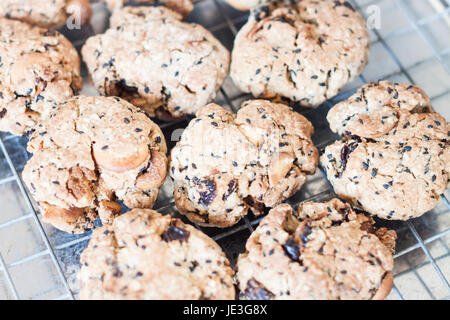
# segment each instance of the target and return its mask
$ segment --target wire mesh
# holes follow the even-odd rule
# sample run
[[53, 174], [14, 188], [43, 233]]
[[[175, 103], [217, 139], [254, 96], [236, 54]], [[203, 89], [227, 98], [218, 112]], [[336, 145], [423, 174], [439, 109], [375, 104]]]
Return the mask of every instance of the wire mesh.
[[[90, 238], [91, 232], [80, 235], [68, 235], [40, 222], [41, 217], [23, 184], [20, 174], [29, 156], [25, 149], [27, 139], [3, 133], [0, 137], [0, 299], [74, 299], [78, 292], [78, 284], [75, 276], [79, 268], [78, 259]], [[340, 94], [316, 109], [298, 109], [315, 125], [316, 133], [313, 139], [319, 150], [335, 140], [336, 136], [329, 130], [325, 118], [327, 111], [336, 103], [351, 95], [355, 89], [370, 80], [386, 79], [420, 84], [431, 96], [435, 109], [442, 112], [450, 100], [450, 43], [439, 41], [439, 32], [448, 36], [450, 27], [450, 0], [415, 0], [415, 4], [425, 8], [419, 15], [411, 5], [411, 1], [397, 0], [356, 0], [350, 2], [365, 15], [368, 8], [375, 6], [381, 10], [381, 18], [390, 19], [391, 12], [399, 12], [398, 24], [387, 28], [371, 29], [373, 60], [359, 79], [345, 88]], [[422, 217], [405, 223], [377, 221], [379, 225], [395, 229], [400, 236], [395, 256], [394, 287], [389, 299], [450, 299], [450, 288], [448, 280], [450, 276], [450, 204], [445, 194], [438, 206]], [[230, 49], [235, 35], [247, 18], [247, 14], [230, 8], [223, 0], [196, 0], [196, 8], [187, 20], [202, 24], [211, 31]], [[233, 227], [225, 229], [198, 227], [220, 244], [233, 264], [239, 253], [243, 251], [246, 240], [262, 218], [249, 215]], [[298, 193], [287, 202], [295, 206], [302, 201], [319, 201], [335, 196], [322, 170], [318, 170]], [[241, 102], [252, 97], [240, 92], [228, 78], [215, 101], [237, 112]], [[172, 214], [183, 219], [176, 211], [171, 193], [171, 182], [167, 181], [154, 208], [163, 213]], [[176, 141], [171, 141], [170, 137], [175, 130], [184, 128], [188, 124], [189, 119], [160, 124], [171, 148]], [[79, 50], [86, 37], [94, 33], [92, 27], [77, 33], [72, 41]], [[428, 49], [430, 54], [413, 59], [399, 52], [420, 49]], [[424, 77], [429, 66], [433, 68], [433, 78], [428, 89]], [[102, 5], [94, 3], [95, 8], [102, 12], [93, 18], [106, 20], [105, 9]], [[408, 45], [400, 51], [396, 42], [403, 38]], [[429, 29], [439, 23], [441, 29], [437, 32]], [[106, 23], [95, 31], [96, 34], [107, 27]], [[81, 93], [94, 94], [92, 87]], [[384, 75], [379, 69], [385, 69]], [[86, 79], [86, 69], [83, 73]], [[448, 118], [448, 112], [443, 115]]]

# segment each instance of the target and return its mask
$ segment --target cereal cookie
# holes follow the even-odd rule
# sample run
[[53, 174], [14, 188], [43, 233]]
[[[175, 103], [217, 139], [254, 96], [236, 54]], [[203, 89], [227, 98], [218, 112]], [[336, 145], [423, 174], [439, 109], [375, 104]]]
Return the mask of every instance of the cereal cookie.
[[181, 22], [178, 14], [164, 7], [127, 7], [114, 11], [111, 21], [111, 27], [105, 34], [94, 36], [87, 41], [82, 51], [94, 83], [102, 95], [120, 96], [141, 108], [149, 115], [161, 118], [175, 118], [194, 113], [212, 99], [227, 75], [229, 62], [229, 53], [211, 33], [199, 25]]
[[376, 230], [370, 217], [355, 213], [350, 206], [336, 199], [323, 203], [308, 202], [300, 204], [295, 217], [290, 205], [284, 204], [272, 209], [249, 238], [246, 245], [246, 252], [240, 255], [237, 264], [237, 280], [241, 291], [246, 299], [265, 300], [271, 299], [324, 300], [384, 299], [389, 293], [393, 284], [391, 272], [393, 268], [393, 253], [397, 233], [384, 228]]
[[10, 132], [17, 135], [21, 135], [31, 130], [39, 119], [48, 117], [47, 116], [57, 104], [69, 98], [75, 93], [82, 88], [82, 80], [80, 74], [80, 60], [76, 50], [66, 38], [57, 32], [34, 27], [22, 22], [0, 18], [0, 130]]
[[113, 10], [129, 5], [136, 6], [155, 5], [155, 6], [159, 5], [163, 5], [185, 16], [186, 16], [193, 10], [194, 6], [191, 0], [101, 0], [107, 3], [108, 7]]
[[33, 155], [24, 168], [23, 178], [36, 201], [38, 202], [45, 221], [66, 232], [81, 233], [93, 227], [93, 222], [99, 215], [103, 223], [109, 223], [121, 210], [121, 205], [114, 200], [122, 200], [128, 208], [151, 208], [155, 202], [159, 189], [165, 178], [167, 169], [166, 144], [161, 130], [142, 112], [127, 102], [118, 98], [92, 97], [78, 96], [60, 105], [49, 118], [38, 125], [28, 144], [28, 149]]
[[81, 261], [82, 267], [79, 274], [81, 282], [80, 299], [87, 299], [190, 299], [235, 299], [235, 290], [232, 280], [233, 272], [225, 255], [217, 244], [205, 234], [193, 227], [182, 223], [179, 219], [175, 219], [168, 215], [164, 216], [152, 210], [146, 209], [135, 209], [117, 218], [112, 225], [99, 228], [95, 230], [87, 248], [81, 255]]
[[237, 115], [227, 111], [215, 104], [211, 104], [199, 110], [196, 118], [192, 120], [171, 154], [170, 174], [174, 180], [175, 202], [179, 210], [195, 223], [208, 226], [227, 227], [237, 223], [250, 209], [256, 214], [261, 213], [265, 207], [272, 207], [296, 193], [306, 181], [306, 175], [314, 173], [318, 162], [318, 153], [311, 140], [314, 129], [308, 120], [285, 105], [262, 100], [250, 100], [243, 104]]
[[291, 5], [274, 8], [262, 7], [251, 14], [249, 20], [239, 32], [236, 38], [232, 54], [231, 77], [242, 91], [252, 93], [255, 97], [272, 98], [286, 98], [303, 106], [314, 107], [334, 96], [349, 82], [353, 80], [361, 73], [367, 62], [370, 43], [368, 31], [363, 17], [345, 1], [327, 1], [303, 0]]
[[0, 16], [15, 20], [23, 21], [32, 25], [48, 28], [60, 27], [71, 17], [73, 17], [71, 23], [78, 23], [81, 25], [87, 23], [91, 15], [91, 8], [88, 0], [0, 0]]
[[327, 147], [321, 158], [321, 162], [336, 193], [366, 211], [383, 219], [405, 220], [419, 216], [435, 207], [441, 194], [445, 192], [450, 176], [450, 150], [449, 145], [450, 127], [445, 118], [432, 110], [428, 96], [417, 86], [405, 84], [393, 84], [386, 81], [371, 83], [364, 86], [354, 95], [347, 100], [338, 104], [331, 109], [327, 117], [332, 130], [342, 135], [343, 139]]

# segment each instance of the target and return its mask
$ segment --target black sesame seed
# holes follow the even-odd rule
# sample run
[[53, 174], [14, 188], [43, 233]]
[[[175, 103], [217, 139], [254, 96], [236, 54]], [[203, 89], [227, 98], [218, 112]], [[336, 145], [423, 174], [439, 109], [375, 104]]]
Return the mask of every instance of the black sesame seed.
[[371, 174], [374, 178], [377, 174], [377, 169], [373, 168]]

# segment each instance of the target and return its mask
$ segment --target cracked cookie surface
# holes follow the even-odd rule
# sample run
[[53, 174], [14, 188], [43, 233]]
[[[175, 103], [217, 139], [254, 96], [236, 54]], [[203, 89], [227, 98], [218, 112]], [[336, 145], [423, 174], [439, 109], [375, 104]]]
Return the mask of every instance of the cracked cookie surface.
[[0, 0], [0, 16], [10, 19], [17, 20], [45, 28], [54, 28], [62, 26], [71, 17], [75, 18], [70, 23], [80, 23], [81, 25], [87, 23], [91, 15], [91, 8], [88, 0], [4, 0]]
[[167, 169], [166, 148], [165, 140], [160, 128], [142, 112], [127, 102], [118, 98], [94, 97], [78, 96], [62, 104], [44, 121], [39, 124], [31, 137], [27, 148], [33, 155], [24, 168], [23, 178], [34, 198], [39, 204], [44, 221], [65, 232], [80, 233], [93, 227], [93, 222], [99, 216], [103, 223], [110, 223], [121, 211], [121, 205], [115, 201], [120, 199], [128, 208], [151, 208], [156, 200], [159, 189], [165, 179]]
[[296, 193], [306, 181], [307, 175], [314, 173], [318, 163], [318, 152], [311, 140], [314, 129], [307, 119], [287, 106], [263, 100], [251, 100], [244, 103], [236, 115], [215, 104], [208, 105], [197, 112], [197, 118], [193, 119], [183, 133], [180, 140], [171, 153], [170, 174], [174, 181], [175, 202], [179, 210], [195, 223], [208, 226], [227, 227], [235, 224], [251, 209], [253, 213], [259, 214], [267, 207], [272, 207]]
[[134, 209], [115, 219], [112, 225], [95, 229], [88, 246], [82, 254], [80, 260], [82, 266], [79, 275], [81, 282], [80, 299], [169, 299], [173, 300], [184, 299], [235, 299], [235, 290], [232, 279], [233, 273], [228, 260], [219, 245], [199, 230], [190, 225], [183, 224], [179, 219], [175, 219], [168, 215], [164, 216], [155, 211], [147, 209]]
[[290, 205], [283, 204], [271, 210], [250, 237], [246, 245], [246, 252], [239, 256], [236, 268], [237, 272], [236, 277], [241, 291], [246, 299], [264, 300], [273, 299], [323, 300], [336, 299], [383, 299], [388, 295], [392, 287], [393, 252], [395, 246], [396, 232], [383, 228], [376, 230], [370, 217], [355, 213], [350, 206], [336, 199], [323, 203], [301, 202], [295, 216]]
[[304, 0], [292, 5], [272, 9], [263, 7], [253, 12], [236, 37], [232, 54], [231, 75], [234, 82], [242, 91], [252, 93], [254, 97], [269, 98], [286, 98], [305, 107], [315, 107], [338, 93], [340, 89], [357, 77], [366, 65], [370, 44], [368, 31], [363, 17], [345, 1], [324, 1]]
[[157, 6], [162, 5], [167, 7], [172, 10], [177, 12], [184, 16], [186, 16], [193, 10], [194, 6], [191, 0], [101, 0], [107, 3], [108, 7], [112, 10], [118, 9], [128, 5], [129, 6], [138, 6], [153, 5]]
[[347, 100], [338, 104], [331, 109], [327, 117], [332, 130], [342, 135], [343, 139], [327, 147], [321, 157], [321, 164], [324, 168], [336, 194], [368, 212], [383, 219], [404, 220], [420, 216], [437, 205], [440, 195], [445, 192], [450, 176], [450, 150], [449, 145], [450, 127], [445, 118], [432, 110], [428, 96], [417, 86], [406, 84], [395, 84], [385, 81], [367, 84]]
[[30, 131], [41, 118], [46, 118], [59, 103], [71, 97], [82, 88], [82, 79], [80, 75], [80, 59], [76, 50], [66, 38], [57, 32], [31, 26], [23, 22], [0, 18], [0, 130], [10, 132], [17, 135], [22, 135]]
[[126, 7], [113, 12], [111, 27], [106, 33], [89, 38], [83, 48], [82, 52], [94, 83], [102, 95], [120, 96], [142, 109], [151, 116], [156, 116], [162, 119], [171, 119], [194, 113], [214, 98], [217, 91], [227, 75], [229, 66], [229, 53], [213, 35], [201, 26], [180, 21], [180, 15], [164, 7]]

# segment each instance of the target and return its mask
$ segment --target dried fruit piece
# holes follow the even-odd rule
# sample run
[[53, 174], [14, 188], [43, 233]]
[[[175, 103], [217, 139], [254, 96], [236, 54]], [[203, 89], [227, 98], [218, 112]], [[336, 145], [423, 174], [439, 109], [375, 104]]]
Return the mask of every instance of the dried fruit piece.
[[178, 240], [181, 241], [187, 241], [187, 238], [188, 240], [190, 234], [189, 231], [177, 227], [173, 225], [170, 225], [162, 235], [163, 240], [167, 242]]
[[248, 281], [244, 294], [247, 299], [254, 300], [270, 300], [275, 296], [271, 292], [264, 288], [262, 288], [262, 285], [258, 282], [253, 279]]
[[299, 260], [300, 256], [300, 246], [296, 243], [292, 237], [290, 237], [282, 247], [286, 253], [292, 260], [297, 261]]

